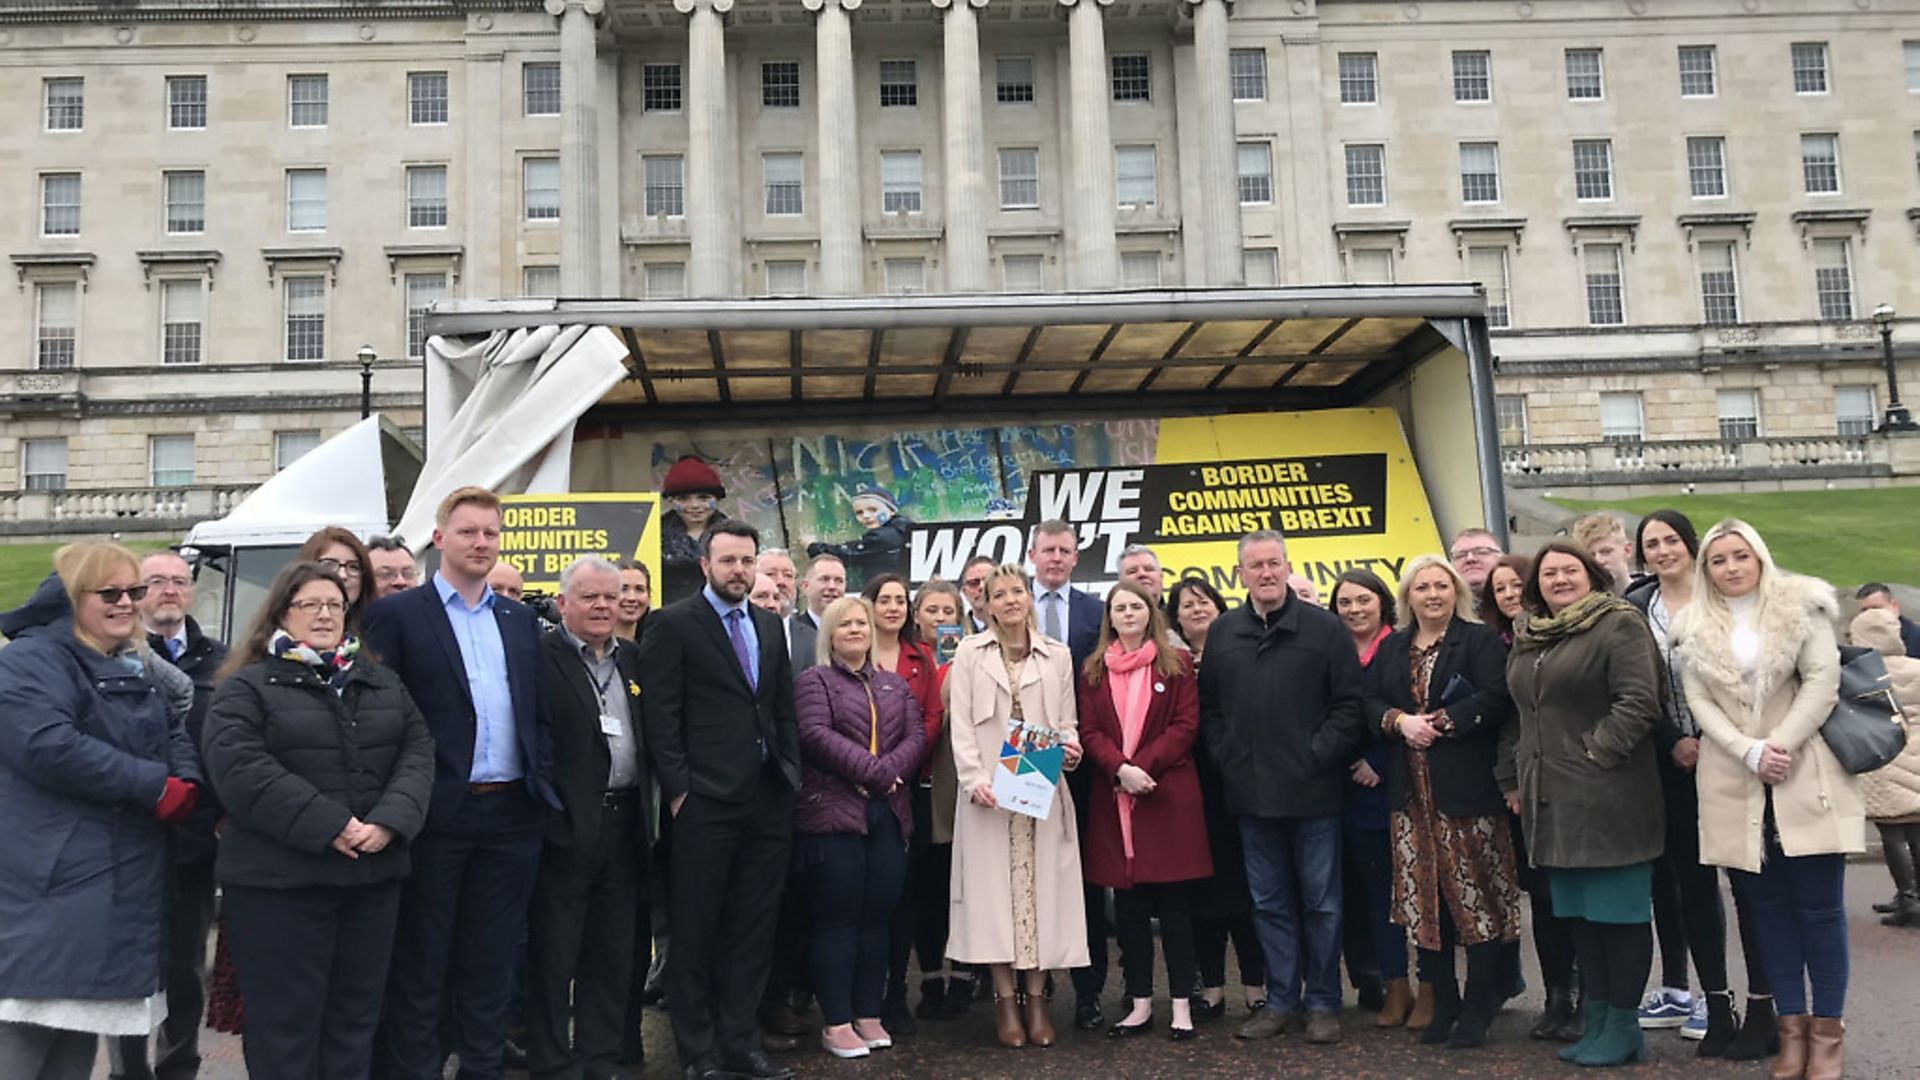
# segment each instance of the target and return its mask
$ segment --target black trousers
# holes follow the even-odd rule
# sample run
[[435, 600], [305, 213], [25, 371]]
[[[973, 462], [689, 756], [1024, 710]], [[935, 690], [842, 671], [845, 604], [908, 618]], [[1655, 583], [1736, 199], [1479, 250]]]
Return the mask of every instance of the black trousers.
[[867, 802], [866, 833], [803, 836], [796, 839], [802, 889], [808, 902], [810, 933], [808, 957], [810, 980], [825, 1025], [836, 1026], [861, 1018], [879, 1018], [884, 994], [890, 925], [907, 873], [907, 849], [891, 806], [884, 798]]
[[593, 1078], [617, 1072], [636, 952], [634, 944], [646, 871], [642, 797], [629, 796], [603, 809], [598, 838], [581, 849], [545, 847], [530, 909], [530, 974], [525, 1006], [530, 1074], [537, 1078], [568, 1076], [578, 1072]]
[[[1535, 950], [1547, 989], [1573, 991], [1576, 953], [1571, 920], [1559, 917], [1553, 911], [1550, 887], [1545, 870], [1531, 865], [1520, 820], [1516, 815], [1509, 815], [1519, 883], [1528, 895]], [[1518, 972], [1518, 947], [1503, 948], [1503, 962], [1508, 968], [1507, 975]]]
[[147, 1036], [107, 1038], [111, 1078], [115, 1080], [192, 1080], [200, 1068], [199, 1035], [206, 994], [208, 936], [215, 917], [214, 861], [208, 859], [172, 865], [170, 872], [165, 948], [162, 977], [167, 997], [168, 1016], [155, 1035], [151, 1059]]
[[260, 889], [229, 885], [224, 890], [223, 914], [228, 943], [247, 1013], [243, 1049], [249, 1075], [277, 1080], [361, 1080], [369, 1074], [400, 906], [400, 882], [364, 886]]
[[1654, 864], [1653, 887], [1654, 923], [1661, 955], [1663, 985], [1681, 989], [1688, 987], [1687, 958], [1690, 952], [1702, 991], [1721, 992], [1728, 988], [1725, 920], [1718, 867], [1701, 865], [1699, 854], [1699, 804], [1694, 776], [1663, 760], [1661, 770], [1666, 815], [1665, 852]]
[[1226, 949], [1229, 939], [1233, 943], [1241, 985], [1259, 988], [1264, 997], [1265, 973], [1265, 960], [1249, 911], [1230, 916], [1194, 920], [1196, 960], [1200, 986], [1204, 988], [1222, 987], [1225, 983]]
[[[1083, 885], [1083, 898], [1088, 939], [1089, 963], [1087, 967], [1073, 969], [1070, 974], [1077, 999], [1097, 999], [1104, 989], [1109, 964], [1107, 943], [1112, 930], [1108, 923], [1106, 908], [1107, 889], [1090, 884]], [[1086, 851], [1086, 835], [1091, 778], [1094, 770], [1077, 769], [1067, 774], [1067, 783], [1077, 811], [1077, 825], [1081, 849]]]
[[450, 994], [455, 1012], [454, 1050], [460, 1058], [459, 1080], [500, 1080], [505, 1018], [515, 992], [514, 971], [526, 925], [526, 913], [537, 875], [547, 810], [517, 786], [488, 794], [469, 793], [446, 821], [431, 822], [411, 846], [412, 872], [402, 887], [400, 920], [389, 981], [381, 1047], [384, 1080], [439, 1080], [445, 1056], [440, 1035], [443, 1005]]
[[683, 1066], [717, 1053], [741, 1053], [756, 1047], [755, 1014], [767, 977], [776, 913], [787, 877], [792, 835], [792, 791], [776, 771], [765, 767], [749, 802], [733, 805], [689, 794], [674, 822], [674, 848], [670, 872], [672, 939], [667, 968], [669, 1006], [677, 1047]]
[[1192, 882], [1140, 884], [1115, 891], [1115, 919], [1127, 995], [1131, 998], [1151, 998], [1153, 993], [1153, 961], [1155, 953], [1152, 920], [1158, 914], [1171, 999], [1183, 1000], [1197, 988], [1195, 947], [1192, 917]]
[[945, 962], [944, 952], [949, 926], [952, 844], [934, 844], [931, 786], [921, 782], [913, 787], [912, 800], [914, 830], [908, 846], [908, 864], [904, 888], [891, 922], [888, 964], [888, 998], [897, 999], [904, 993], [910, 958], [916, 954], [922, 979], [938, 978]]

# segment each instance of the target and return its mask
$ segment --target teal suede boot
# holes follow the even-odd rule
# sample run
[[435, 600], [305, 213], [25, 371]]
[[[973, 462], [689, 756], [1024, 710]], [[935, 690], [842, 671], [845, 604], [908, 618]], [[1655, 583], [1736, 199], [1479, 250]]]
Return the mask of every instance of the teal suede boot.
[[1575, 1061], [1584, 1067], [1610, 1067], [1647, 1060], [1648, 1053], [1636, 1011], [1609, 1008], [1601, 1036], [1584, 1054], [1576, 1056]]
[[[1579, 1063], [1582, 1056], [1586, 1054], [1601, 1037], [1609, 1021], [1612, 1011], [1606, 1003], [1589, 994], [1584, 998], [1582, 1011], [1584, 1030], [1579, 1040], [1561, 1049], [1558, 1055], [1560, 1060], [1571, 1063]], [[1634, 1018], [1637, 1027], [1637, 1014]]]

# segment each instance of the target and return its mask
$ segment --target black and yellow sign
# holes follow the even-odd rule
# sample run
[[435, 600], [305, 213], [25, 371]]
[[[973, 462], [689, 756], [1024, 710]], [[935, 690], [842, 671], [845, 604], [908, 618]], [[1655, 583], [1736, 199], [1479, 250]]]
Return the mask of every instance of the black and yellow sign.
[[559, 495], [524, 495], [504, 497], [500, 558], [520, 571], [528, 589], [557, 591], [561, 571], [582, 556], [637, 560], [657, 576], [660, 550], [659, 495], [655, 493], [583, 493]]

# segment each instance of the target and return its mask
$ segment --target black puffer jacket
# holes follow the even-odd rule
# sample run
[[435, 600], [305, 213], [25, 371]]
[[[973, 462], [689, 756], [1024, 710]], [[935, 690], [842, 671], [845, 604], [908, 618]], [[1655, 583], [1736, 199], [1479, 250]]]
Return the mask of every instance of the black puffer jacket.
[[[216, 876], [223, 883], [263, 888], [360, 885], [399, 879], [409, 872], [407, 843], [423, 825], [433, 782], [433, 744], [423, 718], [394, 672], [362, 657], [350, 670], [343, 693], [336, 694], [302, 663], [270, 658], [243, 667], [218, 688], [203, 726], [203, 757], [207, 774], [229, 815], [219, 839]], [[385, 850], [351, 860], [330, 846], [352, 816], [390, 829], [396, 837]]]

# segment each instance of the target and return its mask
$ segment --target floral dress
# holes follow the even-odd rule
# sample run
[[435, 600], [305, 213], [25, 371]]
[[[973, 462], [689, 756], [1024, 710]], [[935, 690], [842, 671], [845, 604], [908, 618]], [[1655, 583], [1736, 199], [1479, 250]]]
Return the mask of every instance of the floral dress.
[[[1039, 968], [1039, 946], [1036, 880], [1036, 819], [1025, 814], [1013, 813], [1009, 815], [1011, 862], [1011, 891], [1015, 949], [1015, 970], [1033, 970]], [[1014, 660], [1002, 648], [1001, 657], [1011, 687], [1018, 688], [1025, 657]], [[1021, 701], [1017, 689], [1012, 694], [1009, 732], [1016, 732], [1024, 723]]]

